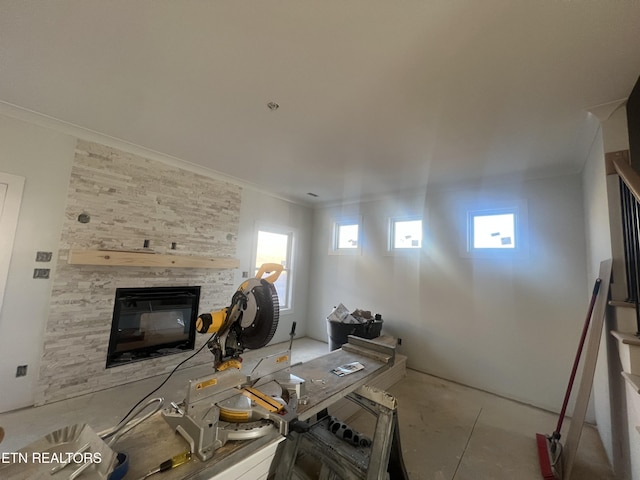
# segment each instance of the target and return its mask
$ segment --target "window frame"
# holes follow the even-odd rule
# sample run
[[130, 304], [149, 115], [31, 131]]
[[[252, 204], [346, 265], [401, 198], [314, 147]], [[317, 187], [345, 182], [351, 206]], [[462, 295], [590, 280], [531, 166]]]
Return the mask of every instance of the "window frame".
[[[528, 219], [526, 203], [522, 201], [488, 207], [470, 208], [466, 209], [466, 235], [465, 256], [472, 258], [489, 258], [498, 259], [503, 258], [507, 259], [522, 258], [528, 256]], [[474, 247], [474, 218], [481, 216], [500, 215], [506, 214], [514, 214], [514, 248], [478, 248]]]
[[[285, 260], [286, 264], [283, 271], [287, 272], [286, 285], [286, 297], [287, 301], [285, 305], [280, 305], [280, 313], [293, 313], [294, 307], [294, 299], [295, 291], [293, 278], [295, 271], [295, 254], [297, 234], [297, 230], [292, 227], [282, 225], [259, 223], [255, 226], [254, 241], [254, 246], [252, 256], [252, 276], [255, 276], [260, 266], [256, 266], [257, 262], [259, 233], [264, 232], [274, 234], [284, 235], [288, 237], [287, 257]], [[279, 291], [278, 294], [279, 301], [281, 301], [281, 296]]]
[[[390, 254], [411, 254], [411, 252], [419, 252], [423, 251], [425, 244], [425, 223], [423, 215], [416, 214], [418, 215], [413, 215], [393, 216], [388, 218], [387, 253]], [[411, 222], [414, 221], [421, 221], [421, 232], [420, 247], [396, 247], [395, 242], [396, 224], [402, 222]]]
[[[331, 237], [329, 250], [329, 254], [336, 255], [362, 255], [363, 222], [361, 216], [351, 216], [338, 218], [333, 220]], [[350, 225], [358, 225], [357, 246], [353, 248], [339, 248], [339, 239], [340, 227]]]

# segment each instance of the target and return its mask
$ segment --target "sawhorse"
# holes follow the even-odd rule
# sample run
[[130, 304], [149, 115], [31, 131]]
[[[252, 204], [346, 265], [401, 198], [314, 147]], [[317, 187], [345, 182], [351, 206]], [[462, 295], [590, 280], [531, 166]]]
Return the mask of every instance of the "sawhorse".
[[309, 477], [295, 467], [298, 454], [306, 454], [321, 461], [319, 480], [385, 480], [389, 478], [396, 480], [409, 480], [402, 457], [397, 413], [397, 400], [387, 392], [365, 385], [345, 396], [350, 400], [377, 417], [372, 446], [365, 449], [353, 446], [333, 435], [327, 428], [328, 418], [318, 418], [316, 424], [310, 425], [307, 431], [297, 428], [289, 434], [275, 459], [275, 480], [305, 479]]

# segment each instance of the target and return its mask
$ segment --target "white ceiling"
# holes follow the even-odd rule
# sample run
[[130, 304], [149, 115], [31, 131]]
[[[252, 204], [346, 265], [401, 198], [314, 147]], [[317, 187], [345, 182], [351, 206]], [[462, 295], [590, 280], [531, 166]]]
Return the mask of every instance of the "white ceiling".
[[[381, 192], [420, 188], [427, 184], [498, 175], [543, 175], [580, 171], [596, 130], [588, 108], [627, 97], [640, 73], [640, 2], [613, 0], [570, 1], [550, 0], [107, 0], [0, 0], [0, 100], [230, 175], [281, 196], [304, 202], [324, 202]], [[266, 108], [271, 100], [281, 105], [276, 112]]]

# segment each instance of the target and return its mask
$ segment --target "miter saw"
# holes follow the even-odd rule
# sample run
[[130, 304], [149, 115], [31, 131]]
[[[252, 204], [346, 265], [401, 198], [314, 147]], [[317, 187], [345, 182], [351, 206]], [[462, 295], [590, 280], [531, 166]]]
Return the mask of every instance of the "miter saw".
[[269, 435], [286, 435], [297, 416], [296, 409], [299, 401], [304, 401], [304, 380], [289, 373], [291, 344], [295, 331], [295, 321], [291, 330], [289, 350], [262, 358], [248, 375], [241, 370], [241, 354], [247, 349], [257, 349], [263, 347], [272, 339], [277, 327], [279, 316], [279, 302], [274, 283], [284, 269], [281, 265], [269, 263], [261, 266], [255, 277], [242, 283], [234, 295], [230, 306], [221, 310], [202, 314], [197, 319], [196, 330], [200, 333], [213, 335], [207, 344], [214, 357], [214, 367], [217, 373], [189, 381], [186, 399], [179, 404], [173, 403], [171, 408], [163, 411], [163, 416], [169, 425], [184, 437], [191, 446], [191, 451], [203, 461], [208, 460], [216, 450], [230, 440], [247, 440]]
[[[214, 367], [218, 372], [230, 368], [240, 368], [239, 356], [246, 349], [256, 349], [265, 346], [272, 338], [277, 328], [279, 317], [279, 301], [274, 284], [283, 270], [282, 264], [268, 263], [262, 265], [254, 278], [249, 279], [242, 283], [232, 298], [231, 306], [213, 312], [202, 314], [196, 319], [196, 331], [203, 334], [214, 333], [213, 338], [208, 342], [208, 346], [214, 357]], [[270, 274], [263, 279], [265, 273]]]

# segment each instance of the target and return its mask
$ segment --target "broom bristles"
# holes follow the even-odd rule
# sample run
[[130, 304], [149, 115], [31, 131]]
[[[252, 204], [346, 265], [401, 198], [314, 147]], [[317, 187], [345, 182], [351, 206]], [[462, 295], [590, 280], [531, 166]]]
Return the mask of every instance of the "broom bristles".
[[536, 434], [536, 438], [538, 451], [539, 461], [541, 473], [544, 480], [561, 480], [561, 478], [552, 464], [552, 458], [550, 450], [551, 445], [547, 436], [543, 434]]

